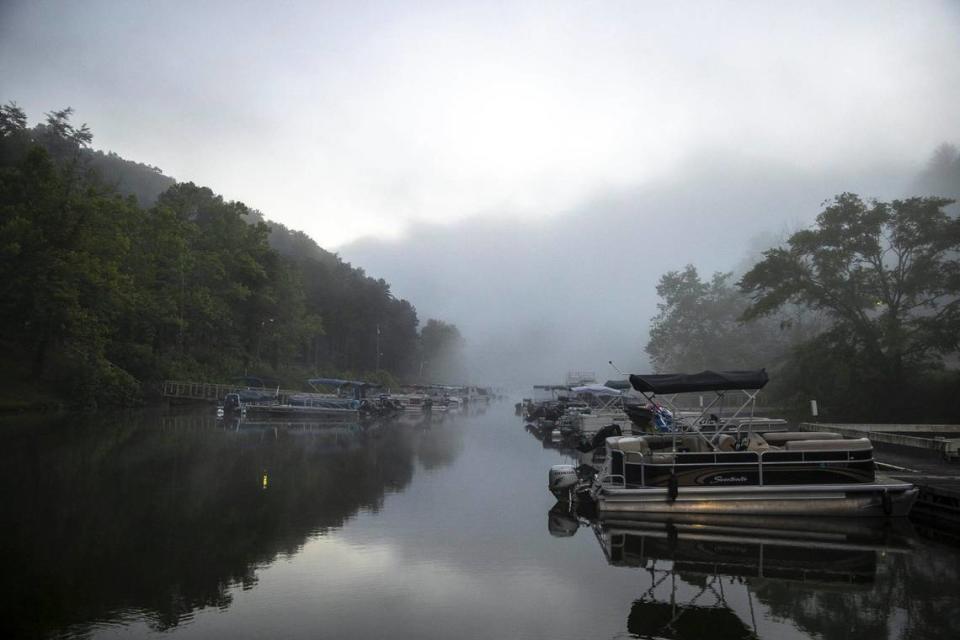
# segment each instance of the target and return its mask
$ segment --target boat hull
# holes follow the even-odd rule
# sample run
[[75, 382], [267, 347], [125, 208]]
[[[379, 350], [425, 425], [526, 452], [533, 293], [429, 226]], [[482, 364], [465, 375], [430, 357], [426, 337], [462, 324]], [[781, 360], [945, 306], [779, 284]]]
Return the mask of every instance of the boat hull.
[[602, 513], [703, 514], [835, 516], [852, 517], [907, 517], [919, 491], [912, 485], [890, 481], [865, 484], [756, 487], [679, 487], [675, 499], [670, 499], [668, 489], [658, 488], [623, 489], [603, 487], [594, 492], [597, 510]]

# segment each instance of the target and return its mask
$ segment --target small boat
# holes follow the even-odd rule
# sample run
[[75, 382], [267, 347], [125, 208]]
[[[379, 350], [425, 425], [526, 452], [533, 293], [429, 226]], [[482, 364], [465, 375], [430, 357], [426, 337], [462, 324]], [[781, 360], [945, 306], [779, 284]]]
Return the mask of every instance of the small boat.
[[[915, 486], [876, 474], [872, 443], [866, 438], [846, 439], [836, 434], [760, 430], [765, 423], [753, 419], [752, 406], [760, 389], [769, 381], [765, 370], [629, 376], [632, 386], [653, 401], [654, 394], [715, 392], [721, 398], [731, 390], [743, 391], [747, 399], [734, 414], [707, 431], [699, 429], [713, 402], [697, 418], [676, 421], [670, 433], [606, 438], [600, 469], [559, 464], [550, 469], [549, 488], [559, 500], [586, 500], [594, 502], [599, 513], [745, 514], [752, 515], [883, 516], [906, 517], [919, 493]], [[738, 419], [747, 406], [751, 406], [751, 415]]]

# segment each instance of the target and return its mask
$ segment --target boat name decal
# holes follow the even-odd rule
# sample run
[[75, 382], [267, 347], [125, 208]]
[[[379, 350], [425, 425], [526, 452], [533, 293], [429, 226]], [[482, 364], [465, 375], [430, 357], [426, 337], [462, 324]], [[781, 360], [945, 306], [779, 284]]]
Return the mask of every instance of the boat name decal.
[[714, 476], [711, 480], [712, 483], [744, 483], [748, 482], [748, 478], [745, 476]]

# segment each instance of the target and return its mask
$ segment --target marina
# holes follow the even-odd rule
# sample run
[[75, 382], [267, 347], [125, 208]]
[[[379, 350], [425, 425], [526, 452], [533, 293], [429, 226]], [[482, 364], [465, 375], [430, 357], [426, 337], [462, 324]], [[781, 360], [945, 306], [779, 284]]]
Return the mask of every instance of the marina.
[[[876, 474], [871, 441], [867, 438], [845, 439], [835, 433], [766, 432], [768, 420], [754, 416], [756, 397], [769, 380], [765, 370], [748, 371], [705, 371], [695, 374], [630, 375], [630, 385], [648, 401], [651, 412], [650, 429], [663, 433], [628, 436], [614, 435], [595, 445], [606, 449], [599, 465], [556, 465], [550, 469], [549, 489], [560, 501], [591, 501], [599, 512], [732, 514], [864, 517], [868, 516], [907, 517], [918, 493], [915, 485]], [[660, 408], [655, 396], [682, 393], [714, 393], [714, 399], [693, 416]], [[729, 414], [712, 412], [732, 390], [743, 394], [746, 399]]]
[[55, 3], [12, 0], [0, 3], [0, 275], [0, 559], [0, 640], [380, 639], [401, 640], [955, 640], [960, 638], [960, 143], [957, 126], [960, 14], [955, 1], [919, 3], [543, 2], [116, 2]]

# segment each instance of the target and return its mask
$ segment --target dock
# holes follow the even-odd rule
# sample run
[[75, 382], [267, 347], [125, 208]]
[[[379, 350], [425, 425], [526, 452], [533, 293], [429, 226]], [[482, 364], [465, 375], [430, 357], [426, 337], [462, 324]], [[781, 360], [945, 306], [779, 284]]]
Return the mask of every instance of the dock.
[[283, 389], [259, 387], [246, 387], [242, 385], [185, 381], [168, 380], [163, 382], [161, 393], [163, 397], [175, 399], [194, 400], [204, 400], [214, 402], [222, 401], [227, 394], [239, 391], [250, 391], [273, 395], [282, 399], [292, 395], [305, 393], [301, 391]]
[[955, 532], [960, 532], [960, 443], [960, 425], [938, 424], [883, 424], [805, 423], [799, 424], [799, 430], [813, 432], [819, 431], [837, 433], [849, 438], [869, 438], [874, 445], [878, 469], [892, 478], [914, 483], [920, 492], [910, 517]]
[[329, 425], [337, 424], [344, 425], [357, 424], [360, 420], [360, 411], [355, 408], [333, 407], [319, 402], [308, 404], [301, 403], [291, 404], [290, 399], [294, 396], [305, 396], [308, 392], [275, 388], [237, 386], [236, 384], [206, 383], [168, 380], [163, 383], [162, 394], [166, 398], [216, 402], [222, 402], [226, 395], [232, 393], [248, 393], [261, 396], [261, 400], [244, 401], [244, 416], [253, 419], [297, 420], [304, 421], [320, 421]]
[[943, 459], [953, 462], [960, 462], [960, 425], [938, 424], [856, 424], [834, 423], [801, 423], [799, 427], [801, 431], [821, 431], [838, 433], [848, 438], [868, 437], [874, 444], [881, 443], [911, 449], [926, 450], [938, 453]]

